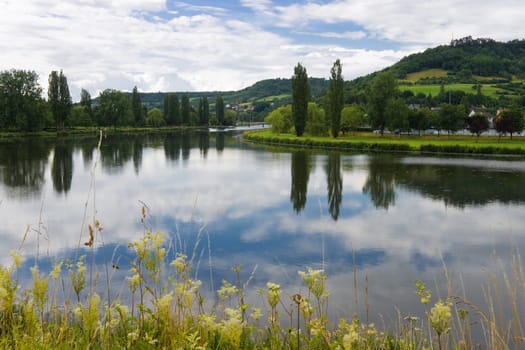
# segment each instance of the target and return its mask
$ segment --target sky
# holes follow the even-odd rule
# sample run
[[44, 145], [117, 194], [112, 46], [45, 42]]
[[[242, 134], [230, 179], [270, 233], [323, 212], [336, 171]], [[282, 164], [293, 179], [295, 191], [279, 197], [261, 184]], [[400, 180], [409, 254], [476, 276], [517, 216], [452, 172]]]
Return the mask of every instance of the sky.
[[328, 78], [333, 63], [338, 59], [342, 61], [344, 78], [348, 80], [388, 67], [407, 55], [433, 47], [450, 43], [451, 39], [468, 36], [506, 41], [525, 38], [525, 5], [522, 0], [450, 0], [430, 1], [396, 0], [201, 0], [188, 1], [158, 0], [0, 0], [0, 71], [15, 69], [35, 70], [39, 75], [41, 85], [46, 91], [48, 74], [53, 70], [64, 70], [74, 100], [78, 100], [82, 87], [94, 97], [107, 88], [131, 91], [135, 85], [142, 92], [238, 90], [264, 79], [291, 77], [295, 66], [300, 62], [306, 67], [309, 76]]

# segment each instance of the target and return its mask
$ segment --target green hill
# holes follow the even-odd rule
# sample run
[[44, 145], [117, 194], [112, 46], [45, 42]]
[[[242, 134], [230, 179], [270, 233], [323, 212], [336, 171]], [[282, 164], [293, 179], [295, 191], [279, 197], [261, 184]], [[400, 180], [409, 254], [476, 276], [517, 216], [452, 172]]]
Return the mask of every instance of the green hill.
[[[495, 107], [508, 105], [511, 99], [517, 96], [525, 96], [525, 40], [515, 40], [501, 43], [491, 39], [475, 39], [467, 37], [453, 41], [448, 45], [442, 45], [405, 57], [395, 64], [383, 70], [393, 73], [399, 80], [400, 88], [407, 103], [422, 103], [424, 99], [434, 104], [441, 102], [435, 97], [445, 92], [448, 99], [457, 104], [465, 96], [485, 95], [483, 99], [471, 97], [472, 104], [482, 104]], [[225, 91], [187, 92], [194, 106], [198, 99], [205, 96], [210, 100], [212, 110], [215, 99], [218, 95], [223, 97], [225, 103], [231, 106], [239, 106], [243, 110], [248, 110], [254, 120], [262, 120], [269, 111], [279, 106], [291, 103], [291, 79], [276, 78], [259, 81], [253, 85], [237, 91]], [[346, 103], [366, 103], [366, 89], [377, 72], [346, 82]], [[320, 78], [310, 78], [311, 92], [314, 100], [321, 101], [326, 93], [328, 80]], [[156, 93], [141, 93], [141, 100], [147, 107], [163, 109], [164, 92]], [[183, 92], [176, 92], [181, 96]]]
[[[291, 100], [292, 87], [291, 89], [291, 79], [286, 79], [279, 78], [263, 80], [243, 89], [236, 91], [222, 91], [186, 92], [194, 105], [198, 99], [205, 96], [210, 100], [210, 103], [214, 103], [217, 96], [221, 95], [226, 105], [245, 105], [247, 104], [256, 108], [261, 105], [280, 105], [289, 103]], [[156, 108], [163, 109], [163, 100], [166, 92], [159, 92], [155, 93], [140, 93], [141, 100], [148, 108]], [[310, 78], [311, 93], [313, 98], [317, 99], [324, 95], [328, 85], [328, 80], [321, 78]], [[180, 96], [185, 92], [175, 92]]]
[[[421, 103], [423, 95], [434, 98], [439, 94], [455, 95], [456, 99], [460, 99], [464, 96], [475, 95], [479, 92], [484, 95], [483, 104], [496, 107], [508, 105], [512, 98], [525, 95], [525, 40], [515, 40], [507, 42], [500, 42], [490, 39], [475, 39], [468, 37], [452, 41], [450, 44], [428, 49], [423, 52], [410, 55], [405, 57], [395, 64], [383, 70], [391, 73], [398, 78], [403, 97], [410, 103]], [[366, 98], [366, 89], [372, 80], [378, 72], [367, 75], [346, 83], [347, 102], [365, 103]], [[411, 98], [411, 94], [420, 98]]]

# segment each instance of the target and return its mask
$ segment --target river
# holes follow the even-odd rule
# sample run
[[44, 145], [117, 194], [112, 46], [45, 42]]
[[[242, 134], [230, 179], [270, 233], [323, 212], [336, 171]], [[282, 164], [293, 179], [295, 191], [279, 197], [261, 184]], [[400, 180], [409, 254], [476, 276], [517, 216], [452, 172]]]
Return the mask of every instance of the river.
[[[256, 304], [261, 298], [257, 291], [271, 281], [281, 284], [286, 296], [307, 291], [297, 272], [308, 267], [326, 269], [329, 311], [333, 319], [358, 315], [362, 319], [388, 323], [409, 314], [422, 314], [423, 309], [415, 292], [414, 279], [422, 280], [434, 291], [434, 301], [449, 294], [464, 295], [482, 309], [486, 303], [483, 292], [493, 272], [502, 283], [502, 272], [510, 272], [513, 257], [524, 248], [525, 161], [381, 154], [350, 154], [274, 149], [243, 143], [238, 133], [181, 133], [104, 137], [99, 152], [96, 138], [60, 139], [30, 139], [1, 145], [0, 155], [0, 260], [2, 264], [10, 264], [9, 251], [19, 250], [24, 260], [19, 276], [30, 276], [28, 268], [37, 262], [42, 271], [49, 270], [54, 262], [64, 259], [74, 260], [81, 255], [92, 256], [102, 275], [106, 263], [112, 267], [112, 287], [116, 296], [127, 287], [125, 276], [132, 260], [127, 244], [149, 230], [166, 233], [171, 258], [179, 251], [195, 257], [194, 276], [203, 281], [202, 292], [214, 295], [224, 279], [235, 282], [233, 267], [241, 265], [241, 281], [250, 281], [246, 289], [247, 299]], [[87, 226], [95, 218], [104, 227], [92, 250], [83, 244], [88, 241]], [[141, 221], [143, 207], [147, 216]]]

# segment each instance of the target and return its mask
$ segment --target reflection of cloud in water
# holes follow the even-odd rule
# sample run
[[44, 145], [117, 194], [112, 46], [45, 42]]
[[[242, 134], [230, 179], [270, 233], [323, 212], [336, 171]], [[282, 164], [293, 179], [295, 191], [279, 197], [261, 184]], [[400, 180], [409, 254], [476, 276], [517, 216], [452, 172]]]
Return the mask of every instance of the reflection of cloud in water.
[[[522, 206], [513, 202], [484, 200], [476, 207], [447, 206], [444, 199], [448, 194], [428, 195], [432, 189], [420, 185], [417, 175], [434, 176], [431, 168], [435, 162], [449, 172], [449, 166], [460, 167], [457, 160], [444, 162], [433, 158], [409, 158], [386, 161], [386, 166], [376, 159], [376, 181], [384, 180], [383, 170], [394, 172], [395, 204], [379, 211], [363, 189], [369, 178], [370, 157], [349, 155], [340, 157], [342, 195], [337, 222], [329, 214], [326, 177], [329, 158], [322, 155], [312, 155], [306, 202], [298, 216], [290, 203], [292, 156], [288, 153], [272, 153], [233, 146], [227, 138], [224, 150], [218, 153], [211, 139], [207, 152], [201, 152], [196, 144], [184, 153], [190, 160], [184, 161], [182, 146], [167, 160], [165, 148], [152, 141], [155, 147], [141, 146], [140, 167], [133, 163], [133, 147], [124, 154], [126, 161], [110, 153], [119, 166], [108, 171], [101, 162], [95, 173], [95, 193], [89, 193], [90, 175], [88, 170], [76, 165], [70, 188], [66, 195], [55, 193], [49, 164], [43, 174], [41, 196], [4, 200], [0, 206], [1, 263], [9, 263], [8, 252], [18, 247], [27, 223], [35, 230], [40, 220], [49, 240], [40, 235], [41, 262], [52, 257], [73, 257], [78, 244], [85, 203], [89, 197], [86, 220], [91, 221], [94, 208], [104, 228], [102, 234], [107, 248], [97, 250], [97, 261], [117, 253], [121, 267], [115, 281], [129, 268], [128, 242], [140, 236], [143, 231], [140, 221], [140, 200], [150, 208], [152, 229], [164, 231], [190, 254], [198, 231], [205, 224], [206, 229], [199, 248], [200, 270], [196, 272], [205, 284], [204, 289], [211, 284], [208, 262], [208, 235], [210, 240], [213, 284], [217, 288], [223, 278], [233, 281], [232, 267], [241, 263], [243, 278], [247, 278], [254, 266], [258, 267], [251, 286], [254, 290], [269, 281], [280, 283], [290, 294], [306, 291], [296, 272], [308, 266], [319, 268], [325, 262], [331, 294], [330, 305], [334, 313], [364, 311], [363, 291], [366, 272], [369, 282], [370, 314], [385, 313], [395, 315], [395, 305], [403, 312], [413, 311], [418, 303], [413, 282], [417, 277], [433, 288], [435, 279], [441, 281], [442, 261], [446, 262], [453, 277], [461, 272], [466, 291], [477, 291], [485, 277], [482, 267], [492, 266], [489, 256], [494, 250], [503, 261], [503, 266], [508, 266], [510, 247], [525, 247], [524, 233], [519, 230], [525, 223]], [[25, 266], [30, 266], [36, 250], [37, 234], [31, 231], [24, 245]], [[358, 280], [358, 306], [354, 305], [354, 261]], [[81, 164], [84, 156], [78, 150], [73, 153], [73, 163]], [[511, 163], [505, 170], [521, 172], [521, 163]], [[483, 168], [475, 160], [469, 168]], [[482, 302], [482, 295], [475, 294], [472, 299]], [[10, 189], [1, 185], [2, 197]], [[261, 298], [251, 291], [254, 300]], [[463, 171], [466, 177], [472, 172]]]

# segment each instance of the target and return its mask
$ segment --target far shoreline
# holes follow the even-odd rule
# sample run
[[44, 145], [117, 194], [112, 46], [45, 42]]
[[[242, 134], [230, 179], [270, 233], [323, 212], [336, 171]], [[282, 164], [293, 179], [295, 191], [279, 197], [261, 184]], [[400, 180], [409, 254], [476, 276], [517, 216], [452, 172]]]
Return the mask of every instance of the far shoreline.
[[246, 141], [255, 143], [281, 147], [319, 149], [328, 151], [369, 152], [382, 152], [433, 155], [438, 155], [494, 157], [500, 157], [525, 158], [525, 141], [522, 136], [513, 135], [512, 139], [508, 136], [501, 137], [495, 136], [481, 136], [451, 135], [443, 134], [439, 136], [398, 135], [386, 134], [382, 136], [367, 132], [349, 133], [336, 138], [325, 136], [321, 137], [304, 135], [300, 137], [290, 134], [282, 134], [274, 133], [270, 130], [244, 132], [243, 137]]

